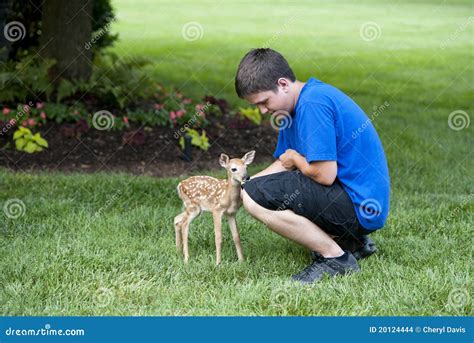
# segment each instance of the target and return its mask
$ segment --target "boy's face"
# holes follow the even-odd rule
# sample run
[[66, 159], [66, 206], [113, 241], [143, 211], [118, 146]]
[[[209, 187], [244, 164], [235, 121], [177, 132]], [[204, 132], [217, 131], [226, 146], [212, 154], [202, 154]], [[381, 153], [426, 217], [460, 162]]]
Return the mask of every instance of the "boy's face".
[[294, 105], [294, 97], [288, 80], [282, 78], [278, 82], [278, 87], [276, 92], [270, 90], [268, 91], [264, 91], [252, 94], [244, 98], [252, 104], [257, 106], [262, 114], [269, 113], [271, 114], [276, 111], [283, 111], [292, 112]]

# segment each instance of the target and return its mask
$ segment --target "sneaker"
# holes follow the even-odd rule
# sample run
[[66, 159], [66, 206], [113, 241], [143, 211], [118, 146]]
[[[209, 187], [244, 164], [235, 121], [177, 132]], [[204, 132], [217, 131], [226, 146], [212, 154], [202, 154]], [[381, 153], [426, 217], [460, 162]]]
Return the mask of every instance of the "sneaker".
[[331, 277], [338, 275], [343, 275], [349, 273], [355, 273], [360, 271], [357, 261], [350, 251], [344, 251], [347, 256], [345, 260], [341, 260], [340, 258], [325, 258], [317, 253], [312, 256], [316, 257], [311, 264], [299, 273], [292, 276], [292, 280], [298, 281], [304, 284], [309, 284], [321, 280], [326, 273]]
[[341, 247], [341, 249], [350, 251], [358, 261], [359, 260], [363, 259], [377, 252], [377, 248], [375, 244], [372, 239], [370, 239], [367, 235], [363, 235], [362, 237], [356, 238], [352, 236], [344, 236], [335, 238], [336, 243]]

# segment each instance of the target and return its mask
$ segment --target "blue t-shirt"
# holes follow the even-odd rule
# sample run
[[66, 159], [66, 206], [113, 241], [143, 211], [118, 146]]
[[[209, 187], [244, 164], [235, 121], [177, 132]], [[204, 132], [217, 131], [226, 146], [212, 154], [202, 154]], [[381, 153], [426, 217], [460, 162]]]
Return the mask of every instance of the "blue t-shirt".
[[369, 230], [375, 230], [383, 227], [389, 212], [389, 200], [390, 182], [386, 158], [381, 142], [373, 125], [362, 109], [349, 97], [341, 91], [314, 78], [310, 78], [302, 89], [292, 114], [291, 125], [279, 131], [278, 142], [273, 156], [277, 158], [288, 149], [295, 150], [306, 158], [307, 162], [329, 160], [337, 162], [337, 178], [351, 198], [359, 221], [363, 227]]

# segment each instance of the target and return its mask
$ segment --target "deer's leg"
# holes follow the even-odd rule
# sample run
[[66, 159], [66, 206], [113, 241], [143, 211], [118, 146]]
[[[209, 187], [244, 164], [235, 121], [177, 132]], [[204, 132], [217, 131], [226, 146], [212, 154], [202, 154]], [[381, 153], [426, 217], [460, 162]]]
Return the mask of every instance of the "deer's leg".
[[181, 228], [182, 232], [183, 249], [184, 257], [184, 261], [187, 263], [189, 259], [188, 239], [189, 227], [192, 220], [200, 214], [200, 208], [196, 206], [192, 206], [194, 207], [190, 207], [186, 208], [186, 219], [183, 223]]
[[183, 251], [182, 250], [182, 225], [183, 223], [186, 219], [186, 212], [182, 212], [174, 218], [174, 223], [176, 238], [176, 247], [179, 252]]
[[240, 236], [237, 225], [235, 215], [233, 216], [229, 216], [228, 219], [229, 225], [232, 235], [233, 239], [236, 249], [239, 261], [243, 261], [245, 259], [244, 258], [241, 245]]
[[213, 215], [214, 227], [215, 235], [216, 255], [216, 265], [219, 265], [221, 261], [221, 256], [222, 234], [222, 212], [217, 210], [218, 211], [213, 211]]

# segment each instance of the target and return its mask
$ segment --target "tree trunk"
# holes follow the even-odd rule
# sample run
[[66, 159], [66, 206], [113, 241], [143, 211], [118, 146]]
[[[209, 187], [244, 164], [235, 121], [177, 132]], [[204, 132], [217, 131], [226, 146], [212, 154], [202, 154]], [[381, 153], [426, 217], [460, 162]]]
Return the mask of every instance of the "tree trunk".
[[43, 7], [43, 18], [42, 20], [43, 30], [40, 41], [40, 47], [39, 52], [43, 58], [53, 58], [58, 62], [51, 71], [52, 80], [56, 83], [63, 77], [70, 80], [79, 79], [89, 79], [92, 69], [91, 58], [92, 54], [90, 49], [86, 49], [86, 45], [92, 39], [92, 0], [69, 0], [66, 2], [63, 0], [45, 0]]
[[0, 0], [0, 30], [1, 28], [0, 37], [0, 61], [5, 61], [7, 58], [10, 47], [10, 43], [6, 38], [4, 34], [4, 30], [6, 23], [7, 25], [6, 20], [9, 14], [10, 4], [10, 0]]

